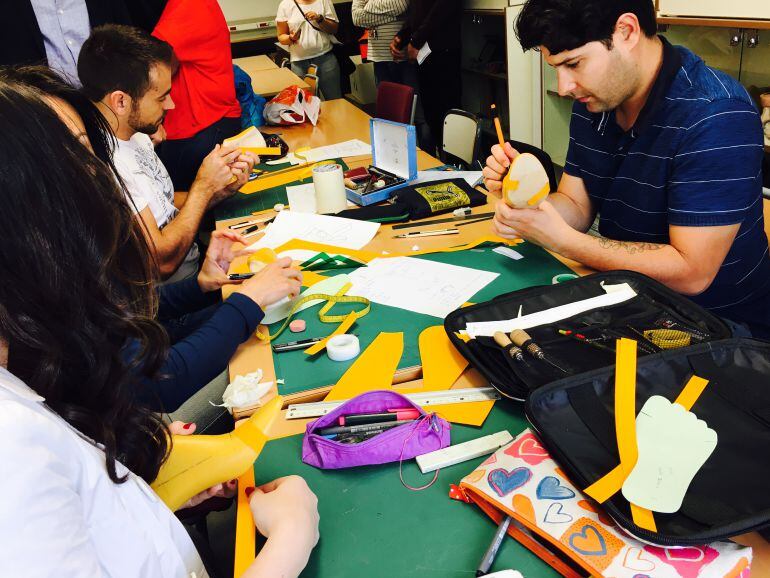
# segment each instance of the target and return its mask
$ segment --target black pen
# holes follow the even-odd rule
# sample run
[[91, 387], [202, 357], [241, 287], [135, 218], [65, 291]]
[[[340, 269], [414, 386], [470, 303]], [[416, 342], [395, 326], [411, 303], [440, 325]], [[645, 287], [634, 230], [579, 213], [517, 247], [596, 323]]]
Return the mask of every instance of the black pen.
[[233, 274], [229, 274], [228, 277], [229, 280], [245, 280], [250, 278], [254, 276], [254, 273], [237, 273]]
[[243, 235], [248, 234], [258, 230], [259, 226], [259, 224], [255, 224], [255, 225], [249, 227], [245, 229], [242, 233]]
[[305, 349], [325, 339], [325, 337], [316, 337], [303, 340], [289, 342], [281, 344], [272, 344], [272, 350], [276, 353]]

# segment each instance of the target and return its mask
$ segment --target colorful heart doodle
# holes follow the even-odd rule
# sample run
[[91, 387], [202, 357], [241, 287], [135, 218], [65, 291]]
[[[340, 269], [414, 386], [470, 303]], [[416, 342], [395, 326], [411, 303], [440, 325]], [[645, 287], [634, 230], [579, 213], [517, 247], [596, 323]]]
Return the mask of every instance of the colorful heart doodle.
[[519, 467], [509, 472], [504, 469], [496, 469], [490, 472], [487, 479], [489, 485], [500, 497], [504, 497], [525, 484], [531, 479], [532, 473], [530, 469], [525, 467]]
[[656, 568], [656, 564], [648, 558], [643, 557], [645, 553], [639, 548], [629, 548], [624, 558], [623, 565], [627, 569], [640, 572], [651, 572]]
[[561, 485], [560, 481], [555, 476], [545, 476], [538, 485], [536, 492], [538, 499], [552, 499], [561, 500], [575, 497], [575, 492], [568, 488]]
[[522, 494], [517, 494], [513, 496], [512, 503], [515, 512], [525, 519], [534, 524], [537, 525], [534, 508], [531, 500], [526, 496]]
[[574, 517], [567, 513], [563, 512], [563, 504], [554, 502], [549, 507], [544, 517], [543, 521], [546, 523], [555, 524], [568, 523], [573, 521]]
[[493, 464], [497, 462], [497, 458], [496, 454], [493, 454], [480, 465], [484, 466]]
[[667, 564], [672, 565], [682, 578], [696, 578], [703, 567], [709, 564], [719, 556], [719, 552], [714, 549], [707, 546], [699, 547], [672, 548], [664, 549], [659, 547], [649, 546], [645, 546], [644, 550]]
[[482, 469], [478, 469], [469, 474], [463, 481], [470, 483], [475, 483], [483, 479], [486, 474], [486, 470]]
[[602, 556], [606, 554], [607, 550], [605, 540], [596, 528], [590, 525], [586, 525], [579, 532], [572, 534], [569, 538], [569, 545], [579, 553], [588, 556]]
[[513, 457], [523, 459], [528, 465], [537, 465], [550, 458], [549, 454], [532, 433], [527, 433], [520, 437], [503, 452]]

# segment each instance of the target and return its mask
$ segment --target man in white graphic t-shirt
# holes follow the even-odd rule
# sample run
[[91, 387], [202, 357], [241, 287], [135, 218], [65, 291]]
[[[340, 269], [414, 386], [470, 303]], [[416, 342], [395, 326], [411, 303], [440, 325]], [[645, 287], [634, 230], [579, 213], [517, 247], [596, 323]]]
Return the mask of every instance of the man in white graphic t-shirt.
[[114, 162], [154, 248], [160, 274], [168, 283], [194, 276], [198, 271], [199, 252], [194, 240], [206, 210], [233, 194], [245, 183], [256, 160], [255, 156], [233, 147], [218, 146], [204, 159], [183, 204], [176, 206], [174, 186], [165, 167], [155, 152], [150, 136], [156, 133], [162, 125], [166, 112], [175, 107], [170, 96], [172, 74], [175, 63], [172, 48], [166, 43], [136, 28], [110, 25], [95, 29], [82, 47], [78, 63], [78, 72], [85, 92], [97, 105], [111, 125], [117, 142], [114, 154]]

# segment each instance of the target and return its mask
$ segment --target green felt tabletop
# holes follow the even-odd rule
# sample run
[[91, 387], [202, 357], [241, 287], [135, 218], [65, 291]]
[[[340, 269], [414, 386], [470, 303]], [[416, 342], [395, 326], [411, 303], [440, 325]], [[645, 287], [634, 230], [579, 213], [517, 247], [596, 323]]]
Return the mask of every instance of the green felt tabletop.
[[[302, 576], [306, 578], [469, 578], [475, 576], [475, 570], [496, 530], [495, 523], [474, 505], [452, 500], [448, 497], [449, 484], [458, 482], [486, 458], [479, 458], [441, 470], [437, 482], [428, 489], [417, 492], [405, 488], [400, 482], [398, 463], [338, 470], [319, 470], [301, 462], [302, 435], [268, 442], [255, 465], [256, 483], [262, 484], [278, 477], [293, 474], [301, 475], [319, 498], [320, 539]], [[456, 444], [507, 429], [514, 437], [527, 427], [521, 405], [506, 400], [498, 402], [482, 428], [453, 425], [451, 433], [452, 443]], [[504, 541], [492, 570], [517, 569], [527, 578], [551, 578], [559, 575], [509, 536]], [[433, 475], [423, 475], [411, 459], [403, 467], [404, 479], [415, 488], [427, 483]]]
[[[536, 285], [550, 285], [556, 275], [571, 273], [571, 270], [543, 249], [533, 244], [525, 243], [513, 248], [524, 258], [515, 260], [495, 252], [489, 247], [451, 253], [438, 253], [419, 257], [423, 259], [500, 273], [498, 277], [472, 298], [472, 302], [486, 301], [505, 293]], [[418, 344], [419, 334], [428, 327], [443, 324], [443, 319], [377, 304], [372, 304], [371, 312], [357, 322], [350, 331], [358, 336], [363, 351], [381, 332], [404, 332], [404, 351], [399, 365], [400, 369], [421, 365]], [[342, 362], [331, 361], [323, 352], [311, 357], [300, 351], [291, 351], [273, 355], [277, 378], [285, 380], [279, 387], [279, 393], [286, 395], [331, 385], [337, 382], [354, 361]], [[301, 338], [329, 335], [334, 325], [322, 323], [318, 318], [319, 305], [299, 313], [295, 318], [304, 319], [307, 327]], [[296, 340], [298, 336], [286, 331], [273, 342], [278, 344]], [[342, 304], [333, 308], [332, 313], [344, 313], [361, 307]], [[270, 327], [271, 334], [278, 330], [280, 324], [275, 324]], [[350, 270], [336, 270], [328, 274], [336, 274]]]
[[[271, 209], [277, 204], [287, 204], [286, 184], [250, 194], [238, 193], [218, 204], [214, 210], [215, 220], [222, 220], [245, 217], [255, 212]], [[290, 165], [269, 165], [262, 163], [254, 167], [271, 172], [287, 168]], [[287, 184], [289, 186], [312, 182], [312, 177]], [[342, 166], [344, 171], [349, 167], [340, 159], [334, 161]]]

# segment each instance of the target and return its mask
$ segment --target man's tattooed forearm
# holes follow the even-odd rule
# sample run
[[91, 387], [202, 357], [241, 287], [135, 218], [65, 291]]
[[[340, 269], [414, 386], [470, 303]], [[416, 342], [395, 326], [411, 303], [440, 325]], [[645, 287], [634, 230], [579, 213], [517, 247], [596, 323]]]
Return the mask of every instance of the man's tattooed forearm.
[[633, 242], [619, 241], [600, 237], [598, 240], [601, 247], [616, 250], [624, 250], [629, 254], [633, 254], [642, 253], [648, 251], [655, 251], [663, 249], [667, 245], [644, 242]]

